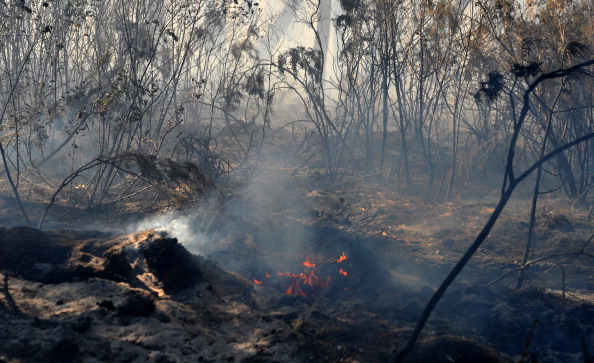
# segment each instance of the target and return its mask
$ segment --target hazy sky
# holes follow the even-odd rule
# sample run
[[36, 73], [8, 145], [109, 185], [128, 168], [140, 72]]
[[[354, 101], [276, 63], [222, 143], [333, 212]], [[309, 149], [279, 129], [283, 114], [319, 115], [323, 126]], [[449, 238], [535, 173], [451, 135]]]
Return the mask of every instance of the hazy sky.
[[[318, 47], [314, 40], [314, 35], [313, 31], [303, 24], [295, 20], [296, 10], [299, 15], [304, 11], [312, 11], [312, 9], [308, 9], [308, 0], [264, 0], [260, 2], [260, 7], [269, 14], [278, 15], [277, 26], [282, 33], [279, 42], [276, 46], [282, 50], [300, 45], [307, 47]], [[324, 0], [320, 11], [323, 22], [317, 25], [320, 35], [328, 45], [324, 45], [329, 49], [330, 54], [326, 54], [326, 66], [331, 66], [328, 61], [332, 59], [332, 54], [336, 53], [335, 50], [332, 21], [341, 11], [338, 0]], [[325, 71], [329, 71], [328, 67]]]
[[[284, 33], [286, 41], [292, 41], [304, 43], [313, 43], [313, 33], [302, 24], [295, 22], [295, 8], [298, 13], [308, 10], [308, 1], [300, 0], [289, 0], [285, 1], [273, 0], [265, 0], [260, 2], [260, 6], [267, 14], [278, 15], [277, 25]], [[340, 6], [336, 0], [336, 4], [332, 1], [324, 1], [324, 5], [320, 10], [322, 17], [325, 21], [322, 26], [324, 30], [330, 29], [332, 20], [336, 16], [336, 12], [340, 12]]]

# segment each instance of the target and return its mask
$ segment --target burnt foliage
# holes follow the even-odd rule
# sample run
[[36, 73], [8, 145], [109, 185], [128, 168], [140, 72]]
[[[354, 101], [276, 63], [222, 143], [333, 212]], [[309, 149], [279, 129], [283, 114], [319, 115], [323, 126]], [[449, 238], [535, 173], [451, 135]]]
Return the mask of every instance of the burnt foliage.
[[353, 18], [349, 15], [344, 14], [339, 16], [335, 19], [335, 26], [340, 29], [341, 28], [347, 28], [351, 26], [353, 22]]
[[283, 74], [288, 71], [294, 76], [300, 71], [304, 71], [305, 75], [310, 77], [313, 82], [318, 84], [321, 82], [323, 65], [323, 56], [321, 51], [316, 49], [299, 46], [299, 47], [292, 48], [279, 56], [277, 65], [280, 73]]
[[504, 79], [503, 75], [499, 72], [489, 72], [487, 81], [481, 82], [481, 85], [479, 89], [475, 94], [475, 102], [480, 103], [486, 101], [490, 103], [496, 100], [502, 91], [504, 87]]
[[261, 99], [265, 99], [266, 95], [265, 86], [265, 78], [264, 74], [262, 70], [259, 70], [255, 72], [248, 75], [246, 80], [243, 86], [245, 91], [250, 95], [257, 96]]
[[361, 6], [361, 0], [340, 0], [340, 4], [342, 9], [347, 13], [351, 12], [355, 10]]
[[523, 65], [516, 63], [512, 64], [511, 71], [517, 78], [522, 78], [527, 79], [535, 76], [541, 73], [541, 68], [542, 62], [531, 62], [527, 65]]
[[563, 55], [565, 60], [579, 61], [583, 61], [587, 59], [591, 54], [591, 48], [586, 44], [582, 43], [578, 41], [569, 41], [565, 47]]
[[127, 151], [120, 154], [110, 161], [118, 166], [121, 170], [140, 177], [148, 183], [154, 185], [158, 190], [175, 199], [187, 199], [204, 194], [215, 186], [214, 180], [217, 176], [211, 174], [208, 169], [202, 167], [195, 163], [187, 161], [181, 162], [166, 158], [160, 158], [156, 156], [143, 153], [139, 151]]
[[[567, 63], [582, 62], [588, 59], [592, 54], [592, 50], [590, 46], [581, 42], [575, 41], [571, 41], [566, 44], [564, 49], [563, 56], [563, 64]], [[591, 82], [594, 78], [594, 73], [592, 70], [592, 66], [588, 68], [582, 68], [577, 70], [569, 75], [569, 79], [575, 80], [579, 82]]]

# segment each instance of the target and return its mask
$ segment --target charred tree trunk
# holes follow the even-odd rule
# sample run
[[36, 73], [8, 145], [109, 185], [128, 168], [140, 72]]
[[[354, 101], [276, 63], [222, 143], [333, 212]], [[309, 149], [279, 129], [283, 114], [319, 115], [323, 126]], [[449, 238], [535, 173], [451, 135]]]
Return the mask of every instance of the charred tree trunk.
[[[565, 190], [568, 197], [574, 199], [578, 198], [578, 192], [576, 180], [571, 166], [565, 155], [562, 153], [556, 157], [557, 162], [557, 166], [563, 178], [563, 181], [565, 185]], [[553, 148], [557, 149], [560, 145], [553, 132], [551, 134], [550, 140]]]

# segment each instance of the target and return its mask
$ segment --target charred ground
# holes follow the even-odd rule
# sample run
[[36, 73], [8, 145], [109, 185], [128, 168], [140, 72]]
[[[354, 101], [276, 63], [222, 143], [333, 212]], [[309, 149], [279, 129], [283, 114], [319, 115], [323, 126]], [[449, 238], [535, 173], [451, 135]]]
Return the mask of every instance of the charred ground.
[[[193, 224], [192, 234], [176, 237], [174, 227], [166, 238], [180, 238], [181, 244], [157, 245], [148, 252], [138, 245], [151, 245], [159, 232], [130, 232], [123, 229], [150, 216], [150, 208], [119, 206], [117, 217], [98, 211], [74, 211], [57, 205], [55, 217], [77, 216], [67, 232], [59, 218], [52, 220], [56, 229], [45, 232], [22, 227], [2, 230], [3, 272], [8, 278], [2, 302], [2, 359], [9, 361], [64, 361], [88, 359], [102, 361], [332, 361], [373, 362], [389, 360], [406, 339], [438, 283], [465, 250], [492, 211], [496, 192], [485, 192], [453, 202], [439, 203], [393, 190], [383, 182], [352, 179], [330, 188], [316, 172], [301, 172], [275, 167], [261, 170], [250, 184], [224, 190], [208, 208], [200, 205], [159, 220], [165, 231], [181, 218], [184, 224]], [[529, 358], [542, 362], [585, 360], [594, 342], [593, 273], [590, 218], [588, 211], [563, 200], [547, 200], [538, 212], [535, 248], [523, 290], [513, 290], [527, 232], [527, 202], [520, 197], [511, 204], [486, 242], [437, 308], [409, 361], [516, 361]], [[359, 269], [347, 286], [337, 285], [302, 296], [286, 295], [283, 285], [253, 283], [265, 273], [303, 273], [303, 259], [310, 259], [320, 266], [334, 261], [344, 252]], [[14, 202], [4, 197], [3, 220], [9, 226], [14, 215]], [[184, 245], [198, 257], [170, 254]], [[65, 258], [50, 260], [58, 240]], [[91, 225], [108, 232], [90, 232], [71, 227]], [[6, 263], [11, 253], [18, 264]], [[51, 280], [53, 271], [62, 272]], [[24, 248], [36, 254], [21, 253]], [[153, 269], [147, 267], [152, 257]], [[29, 203], [40, 202], [31, 197]]]

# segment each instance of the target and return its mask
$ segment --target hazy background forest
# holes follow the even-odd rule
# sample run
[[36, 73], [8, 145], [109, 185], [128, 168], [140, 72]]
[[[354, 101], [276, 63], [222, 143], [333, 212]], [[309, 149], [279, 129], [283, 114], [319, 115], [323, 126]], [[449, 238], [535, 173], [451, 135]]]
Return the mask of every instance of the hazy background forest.
[[[347, 177], [377, 178], [396, 190], [423, 195], [434, 201], [447, 201], [484, 185], [497, 190], [507, 159], [507, 150], [527, 86], [540, 74], [575, 65], [590, 59], [594, 32], [593, 5], [590, 1], [387, 1], [343, 0], [331, 6], [330, 19], [321, 19], [320, 1], [305, 0], [282, 6], [250, 1], [5, 1], [1, 3], [0, 120], [4, 191], [19, 200], [21, 222], [36, 224], [42, 212], [28, 209], [25, 200], [87, 209], [106, 205], [117, 215], [118, 204], [144, 200], [195, 201], [208, 188], [225, 184], [236, 176], [248, 177], [262, 162], [262, 147], [276, 138], [291, 151], [283, 161], [285, 167], [315, 171], [326, 185], [336, 185]], [[593, 87], [586, 67], [570, 76], [543, 82], [530, 94], [531, 107], [517, 140], [516, 163], [529, 166], [545, 152], [594, 131]], [[556, 190], [572, 199], [586, 201], [592, 178], [591, 140], [565, 151], [543, 166], [540, 183], [542, 190]], [[331, 30], [319, 31], [331, 21]]]

